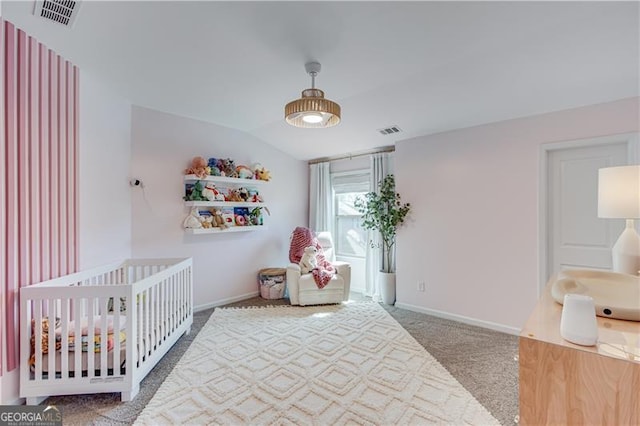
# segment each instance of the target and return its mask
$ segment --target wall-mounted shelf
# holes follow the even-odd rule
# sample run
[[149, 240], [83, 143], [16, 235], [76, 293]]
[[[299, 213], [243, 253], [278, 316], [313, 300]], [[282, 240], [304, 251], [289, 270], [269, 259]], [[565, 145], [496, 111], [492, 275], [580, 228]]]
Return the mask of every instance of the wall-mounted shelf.
[[220, 201], [186, 201], [185, 205], [189, 207], [247, 207], [251, 208], [260, 207], [266, 207], [266, 203], [254, 202], [242, 202]]
[[223, 233], [246, 232], [250, 231], [263, 230], [267, 228], [267, 227], [263, 225], [257, 226], [238, 226], [230, 227], [225, 229], [217, 228], [198, 228], [194, 229], [190, 228], [185, 229], [185, 232], [189, 234], [214, 234]]
[[186, 182], [205, 181], [221, 183], [227, 183], [236, 185], [240, 184], [253, 185], [260, 185], [265, 184], [270, 182], [268, 181], [256, 179], [248, 179], [234, 178], [219, 176], [209, 176], [202, 178], [200, 178], [195, 175], [191, 174], [192, 175], [184, 175], [184, 181]]
[[[238, 219], [234, 217], [234, 208], [246, 208], [244, 211], [244, 217], [247, 218], [247, 208], [250, 212], [256, 208], [267, 207], [266, 203], [262, 202], [234, 201], [185, 201], [184, 205], [190, 208], [194, 207], [210, 208], [224, 209], [230, 211], [227, 214], [223, 209], [223, 218], [227, 224]], [[229, 188], [238, 189], [243, 187], [248, 188], [250, 192], [252, 187], [269, 183], [267, 180], [233, 178], [222, 176], [208, 176], [200, 178], [192, 174], [183, 176], [185, 184], [192, 185], [200, 181], [204, 187], [205, 182], [212, 182], [223, 188]], [[251, 225], [243, 226], [238, 225], [225, 228], [185, 228], [185, 233], [194, 235], [207, 234], [215, 234], [233, 232], [244, 232], [267, 229], [265, 225]], [[235, 214], [243, 215], [243, 213], [238, 213], [236, 209]], [[263, 223], [261, 218], [259, 223]]]

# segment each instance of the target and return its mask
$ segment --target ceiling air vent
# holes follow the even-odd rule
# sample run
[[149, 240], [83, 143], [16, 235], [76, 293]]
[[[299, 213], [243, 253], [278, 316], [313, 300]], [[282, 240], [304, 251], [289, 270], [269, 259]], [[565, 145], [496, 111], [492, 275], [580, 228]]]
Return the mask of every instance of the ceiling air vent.
[[69, 0], [47, 0], [41, 1], [39, 0], [35, 2], [34, 15], [56, 22], [69, 27], [73, 26], [79, 7], [79, 1]]
[[381, 129], [378, 129], [379, 133], [383, 134], [381, 135], [386, 135], [393, 134], [401, 132], [401, 129], [396, 125]]

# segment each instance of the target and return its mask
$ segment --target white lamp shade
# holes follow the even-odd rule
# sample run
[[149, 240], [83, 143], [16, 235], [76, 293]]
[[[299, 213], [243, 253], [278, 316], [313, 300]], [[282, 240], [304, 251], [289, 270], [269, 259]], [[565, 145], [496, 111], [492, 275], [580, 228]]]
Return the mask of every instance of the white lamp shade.
[[612, 218], [631, 219], [640, 218], [640, 165], [633, 165], [631, 166], [626, 166], [605, 168], [599, 169], [598, 192], [598, 217], [603, 218]]

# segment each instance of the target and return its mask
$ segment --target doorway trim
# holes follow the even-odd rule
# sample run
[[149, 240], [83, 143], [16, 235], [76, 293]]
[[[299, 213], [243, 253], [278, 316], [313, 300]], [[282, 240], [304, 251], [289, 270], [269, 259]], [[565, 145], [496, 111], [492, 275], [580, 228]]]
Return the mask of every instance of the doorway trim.
[[627, 146], [627, 164], [640, 164], [640, 142], [639, 133], [635, 132], [593, 138], [556, 142], [544, 143], [540, 145], [539, 156], [539, 178], [538, 205], [539, 209], [538, 216], [538, 253], [539, 258], [538, 291], [538, 296], [542, 295], [547, 282], [546, 278], [549, 271], [548, 246], [548, 228], [550, 221], [548, 209], [549, 204], [547, 187], [548, 183], [548, 166], [550, 153], [557, 150], [595, 146], [606, 145], [614, 143], [625, 143]]

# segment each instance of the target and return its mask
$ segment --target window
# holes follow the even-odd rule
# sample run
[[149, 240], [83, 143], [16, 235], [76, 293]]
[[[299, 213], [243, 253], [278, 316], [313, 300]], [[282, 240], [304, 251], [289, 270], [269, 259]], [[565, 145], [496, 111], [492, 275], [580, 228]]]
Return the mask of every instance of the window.
[[369, 190], [369, 177], [368, 172], [359, 171], [357, 172], [349, 172], [332, 175], [332, 184], [335, 196], [334, 202], [335, 210], [335, 229], [336, 251], [337, 256], [364, 258], [366, 254], [366, 250], [368, 242], [367, 231], [361, 227], [361, 215], [354, 206], [354, 202], [357, 197], [363, 197]]

